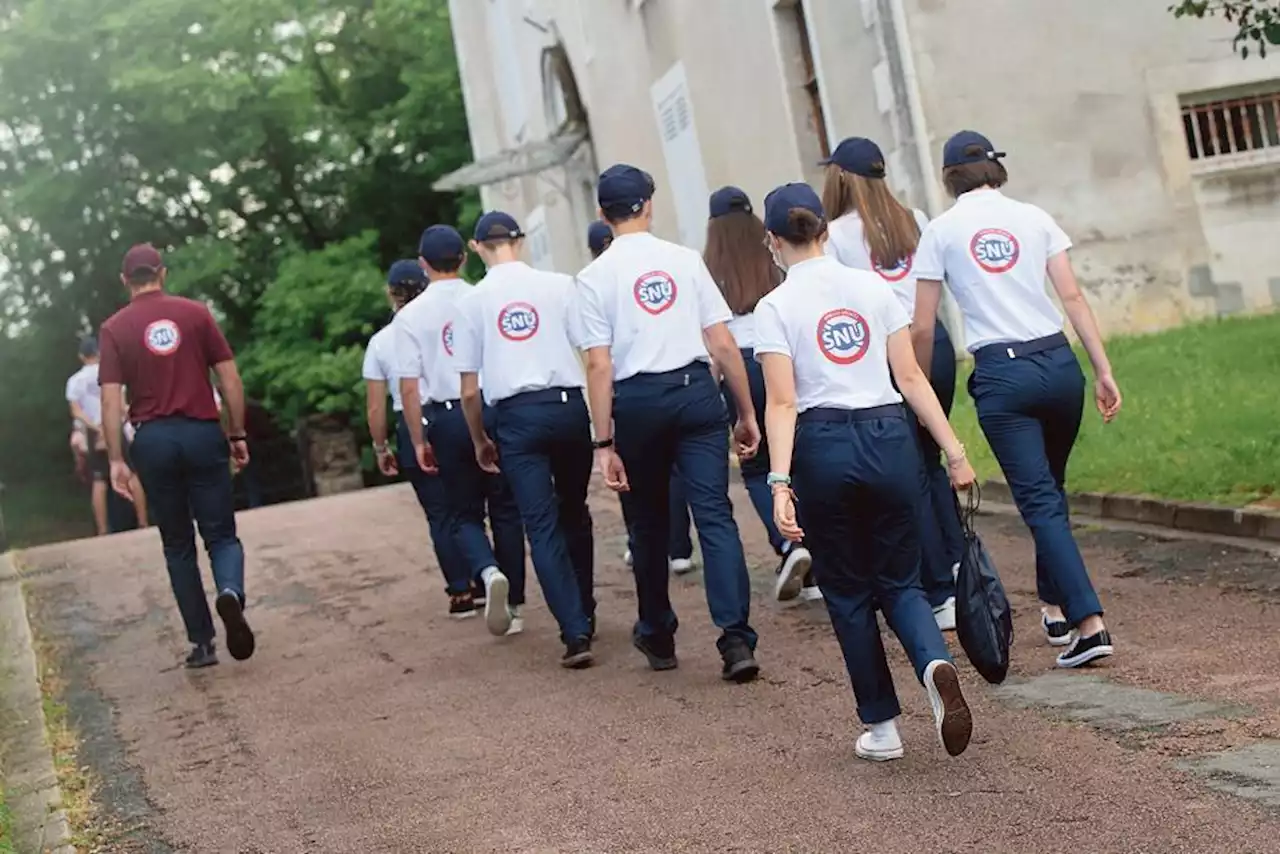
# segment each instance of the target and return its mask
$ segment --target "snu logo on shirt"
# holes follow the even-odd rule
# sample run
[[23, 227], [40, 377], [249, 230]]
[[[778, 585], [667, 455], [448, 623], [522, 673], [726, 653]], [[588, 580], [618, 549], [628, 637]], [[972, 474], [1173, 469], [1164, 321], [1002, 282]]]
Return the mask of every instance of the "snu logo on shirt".
[[144, 330], [144, 343], [148, 350], [154, 354], [164, 356], [173, 354], [181, 344], [181, 333], [176, 323], [168, 318], [151, 322]]
[[817, 342], [820, 350], [829, 361], [839, 365], [850, 365], [860, 360], [866, 353], [870, 343], [870, 330], [863, 317], [851, 309], [841, 308], [827, 312], [819, 319], [817, 327]]
[[1020, 246], [1015, 236], [1007, 231], [999, 229], [982, 229], [975, 234], [970, 245], [970, 252], [978, 266], [988, 273], [1003, 273], [1012, 269], [1016, 264], [1020, 255]]
[[525, 302], [513, 302], [503, 307], [498, 315], [497, 322], [499, 332], [505, 339], [513, 341], [524, 341], [533, 337], [538, 330], [540, 321], [538, 312], [534, 306]]
[[447, 355], [452, 356], [454, 352], [453, 347], [454, 336], [453, 335], [453, 322], [451, 321], [445, 323], [441, 331], [441, 343]]
[[659, 315], [673, 306], [677, 296], [677, 287], [675, 281], [668, 273], [661, 271], [652, 271], [644, 274], [636, 280], [634, 287], [634, 296], [638, 305], [651, 315]]
[[899, 263], [896, 267], [886, 269], [877, 264], [873, 261], [873, 270], [885, 281], [891, 283], [896, 283], [901, 281], [907, 277], [912, 270], [913, 257], [909, 255], [904, 261]]

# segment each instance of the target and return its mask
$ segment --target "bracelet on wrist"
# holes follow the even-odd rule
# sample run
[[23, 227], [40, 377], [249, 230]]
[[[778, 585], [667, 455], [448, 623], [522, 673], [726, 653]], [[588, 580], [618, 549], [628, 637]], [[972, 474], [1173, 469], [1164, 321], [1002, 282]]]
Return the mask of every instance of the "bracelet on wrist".
[[376, 453], [385, 453], [389, 452], [389, 444], [386, 442], [379, 443], [374, 441], [373, 448]]
[[966, 460], [967, 456], [965, 446], [961, 443], [957, 443], [957, 449], [954, 453], [950, 452], [944, 452], [949, 466], [955, 466]]
[[606, 439], [594, 440], [592, 443], [592, 447], [596, 450], [607, 449], [614, 446], [614, 439], [611, 437]]
[[234, 435], [228, 435], [228, 442], [247, 442], [247, 436], [242, 434], [236, 434]]
[[779, 485], [790, 486], [792, 481], [790, 475], [774, 472], [769, 472], [766, 479], [766, 483], [771, 487]]

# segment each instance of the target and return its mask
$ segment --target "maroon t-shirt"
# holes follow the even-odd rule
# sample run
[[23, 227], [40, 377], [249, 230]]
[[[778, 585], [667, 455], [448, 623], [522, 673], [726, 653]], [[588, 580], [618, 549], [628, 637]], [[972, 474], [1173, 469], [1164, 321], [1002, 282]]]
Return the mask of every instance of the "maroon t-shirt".
[[208, 372], [213, 365], [233, 359], [232, 351], [206, 306], [192, 300], [156, 291], [141, 294], [101, 325], [99, 384], [121, 383], [128, 388], [130, 418], [135, 424], [171, 416], [213, 421], [220, 420]]

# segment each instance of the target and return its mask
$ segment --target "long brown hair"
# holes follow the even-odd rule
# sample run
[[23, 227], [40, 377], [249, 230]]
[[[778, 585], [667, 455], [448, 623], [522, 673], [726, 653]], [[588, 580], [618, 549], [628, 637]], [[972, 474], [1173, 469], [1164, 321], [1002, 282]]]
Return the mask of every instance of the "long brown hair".
[[865, 239], [873, 265], [884, 270], [892, 270], [908, 260], [915, 253], [920, 237], [920, 229], [913, 213], [895, 198], [884, 179], [866, 178], [844, 170], [832, 163], [826, 170], [822, 201], [829, 218], [833, 220], [855, 210], [862, 221]]
[[781, 275], [773, 262], [771, 254], [764, 244], [766, 232], [760, 219], [753, 212], [739, 210], [709, 219], [704, 259], [713, 278], [722, 292], [731, 311], [736, 315], [744, 315], [752, 312], [761, 298], [774, 289], [781, 282]]

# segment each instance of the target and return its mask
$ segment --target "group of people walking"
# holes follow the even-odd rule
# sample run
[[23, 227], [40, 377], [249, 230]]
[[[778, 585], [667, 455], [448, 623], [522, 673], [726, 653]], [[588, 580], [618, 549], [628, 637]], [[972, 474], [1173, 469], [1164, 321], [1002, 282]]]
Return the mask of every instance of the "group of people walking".
[[[973, 723], [942, 633], [955, 627], [955, 576], [964, 544], [956, 490], [971, 487], [976, 476], [947, 420], [955, 385], [954, 344], [936, 316], [944, 284], [959, 304], [975, 369], [968, 383], [983, 429], [1033, 536], [1044, 633], [1062, 667], [1075, 667], [1113, 653], [1099, 602], [1071, 533], [1062, 482], [1082, 415], [1085, 380], [1045, 286], [1046, 274], [1094, 366], [1096, 404], [1105, 421], [1116, 417], [1121, 401], [1095, 322], [1066, 257], [1071, 242], [1046, 212], [1003, 196], [1004, 156], [984, 136], [966, 130], [945, 143], [942, 178], [957, 203], [934, 221], [899, 204], [886, 184], [884, 156], [870, 139], [848, 138], [827, 158], [823, 193], [801, 183], [779, 186], [764, 199], [762, 220], [744, 191], [728, 186], [711, 195], [705, 256], [651, 234], [654, 179], [633, 165], [614, 165], [599, 177], [600, 220], [587, 233], [593, 261], [575, 277], [534, 269], [519, 260], [524, 233], [512, 215], [496, 211], [482, 215], [468, 244], [451, 226], [433, 225], [423, 233], [417, 259], [396, 262], [387, 279], [396, 318], [371, 341], [365, 366], [371, 430], [382, 471], [407, 473], [426, 512], [454, 618], [482, 615], [491, 634], [510, 635], [523, 630], [525, 535], [534, 570], [564, 643], [563, 667], [588, 667], [596, 630], [592, 522], [586, 498], [593, 464], [621, 499], [639, 607], [631, 641], [655, 671], [676, 668], [678, 620], [668, 594], [669, 576], [690, 569], [689, 510], [700, 541], [707, 599], [726, 681], [749, 682], [759, 674], [746, 561], [728, 494], [730, 445], [737, 454], [745, 486], [779, 559], [775, 596], [825, 599], [867, 731], [857, 740], [856, 755], [877, 761], [902, 757], [898, 701], [881, 644], [876, 609], [898, 636], [927, 692], [944, 748], [955, 756], [967, 747]], [[488, 270], [473, 288], [459, 277], [469, 248]], [[385, 405], [388, 389], [397, 413], [398, 454], [389, 447]]]

